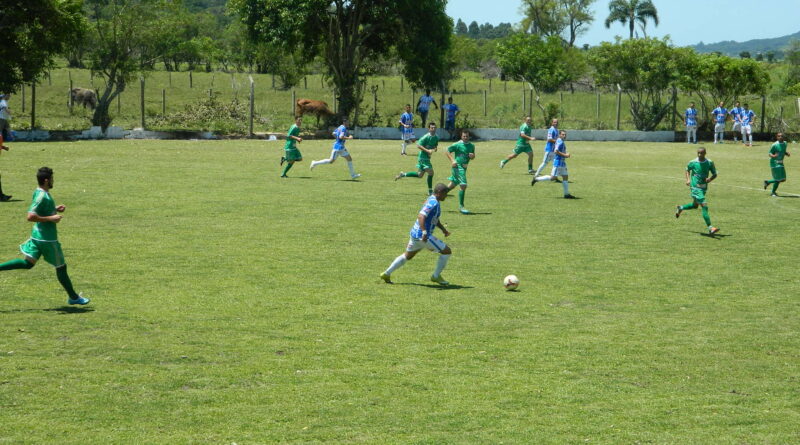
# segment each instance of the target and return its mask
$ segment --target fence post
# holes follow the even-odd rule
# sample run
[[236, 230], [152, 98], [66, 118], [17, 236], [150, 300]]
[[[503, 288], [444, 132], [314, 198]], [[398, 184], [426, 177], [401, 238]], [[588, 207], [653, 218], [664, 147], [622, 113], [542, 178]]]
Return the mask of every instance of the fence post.
[[117, 95], [117, 115], [119, 116], [121, 113], [121, 93]]
[[672, 91], [673, 97], [672, 102], [673, 100], [673, 106], [671, 123], [671, 127], [674, 132], [676, 126], [677, 106], [677, 89], [674, 85]]
[[140, 119], [141, 127], [144, 131], [145, 127], [145, 91], [144, 93], [145, 85], [144, 77], [140, 77]]
[[533, 101], [533, 96], [534, 90], [533, 92], [533, 88], [531, 85], [529, 92], [528, 114], [531, 117], [533, 113], [532, 111], [533, 109], [533, 105], [534, 99]]
[[797, 111], [799, 115], [800, 113], [800, 97], [798, 97], [796, 101], [797, 107]]
[[375, 89], [374, 87], [372, 91], [373, 93], [373, 106], [374, 112], [377, 116], [378, 109], [377, 108], [378, 99], [377, 98], [377, 85]]
[[491, 94], [492, 90], [492, 79], [490, 76], [489, 81], [489, 86], [488, 90]]
[[484, 90], [483, 93], [483, 116], [486, 117], [487, 115], [487, 90]]
[[189, 71], [189, 87], [192, 88], [193, 88], [193, 78], [192, 71]]
[[68, 103], [68, 107], [71, 115], [73, 112], [73, 106], [74, 106], [72, 94], [73, 86], [73, 82], [71, 76], [71, 72], [68, 72], [69, 78], [69, 82]]
[[560, 95], [559, 114], [559, 118], [562, 119], [563, 119], [563, 91], [559, 91]]
[[619, 84], [617, 84], [617, 96], [616, 123], [616, 130], [618, 131], [620, 128], [621, 103], [621, 88]]
[[162, 89], [162, 115], [166, 115], [166, 94], [165, 89]]
[[507, 92], [507, 81], [504, 81], [504, 93]]
[[766, 105], [766, 96], [762, 95], [761, 99], [762, 99], [761, 115], [760, 124], [760, 132], [763, 133], [764, 131], [764, 123], [766, 119], [765, 111]]
[[172, 80], [171, 71], [168, 71], [168, 74], [169, 86], [172, 87]]
[[215, 80], [215, 73], [212, 73], [212, 77], [211, 86], [213, 88]]
[[464, 93], [468, 92], [467, 91], [467, 83], [466, 78], [463, 79]]
[[211, 88], [210, 87], [208, 91], [209, 99], [213, 99], [213, 89]]
[[445, 113], [444, 106], [446, 102], [445, 101], [445, 83], [443, 80], [441, 83], [441, 100], [439, 108], [440, 112], [439, 128], [444, 128], [445, 117]]
[[307, 84], [307, 76], [304, 76], [304, 89], [306, 89], [306, 91], [308, 87]]
[[402, 76], [401, 75], [400, 82], [400, 92], [403, 92], [404, 90], [404, 80]]
[[521, 108], [523, 112], [524, 113], [526, 109], [526, 99], [527, 93], [524, 88], [524, 84], [523, 83], [522, 98], [522, 108]]
[[292, 99], [291, 108], [291, 116], [294, 117], [295, 111], [296, 97], [296, 93], [294, 89], [292, 90], [291, 101]]
[[249, 110], [249, 136], [253, 137], [254, 133], [253, 123], [254, 119], [254, 82], [252, 77], [250, 74], [249, 79], [250, 84], [249, 105], [250, 105]]
[[[779, 114], [778, 131], [783, 131], [783, 118], [784, 108], [781, 104]], [[32, 104], [32, 110], [33, 108], [33, 102]]]
[[600, 116], [600, 93], [598, 90], [596, 93], [596, 120], [599, 126]]
[[48, 69], [47, 75], [48, 77], [48, 85], [51, 86], [52, 86], [52, 82], [51, 73]]
[[31, 130], [34, 130], [36, 126], [35, 124], [36, 110], [36, 86], [35, 82], [31, 84], [31, 126], [30, 124]]
[[273, 72], [271, 75], [271, 87], [274, 91], [275, 87], [275, 75]]
[[415, 105], [413, 101], [416, 96], [416, 89], [412, 89], [411, 94], [412, 92], [411, 97], [410, 103], [412, 107], [413, 108], [414, 108], [416, 104]]
[[24, 113], [26, 109], [26, 99], [25, 86], [24, 83], [21, 87], [21, 111]]

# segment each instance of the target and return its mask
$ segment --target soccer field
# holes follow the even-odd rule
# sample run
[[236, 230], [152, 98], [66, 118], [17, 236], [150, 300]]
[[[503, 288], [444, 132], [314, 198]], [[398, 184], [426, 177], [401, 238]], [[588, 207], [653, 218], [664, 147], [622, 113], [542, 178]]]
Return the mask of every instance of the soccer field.
[[[800, 285], [797, 279], [799, 190], [794, 158], [787, 158], [788, 180], [773, 199], [760, 187], [769, 174], [766, 142], [752, 147], [705, 144], [720, 173], [707, 195], [711, 218], [721, 235], [709, 237], [698, 209], [674, 218], [674, 206], [692, 201], [682, 175], [697, 145], [569, 142], [570, 192], [582, 199], [564, 200], [560, 184], [539, 183], [533, 188], [522, 157], [500, 170], [497, 163], [513, 149], [513, 142], [476, 142], [476, 158], [470, 165], [466, 207], [476, 214], [459, 215], [456, 192], [443, 203], [442, 222], [448, 226], [453, 254], [443, 276], [454, 285], [443, 288], [428, 281], [437, 257], [426, 250], [392, 275], [395, 285], [383, 284], [377, 277], [404, 248], [427, 189], [423, 179], [392, 180], [398, 171], [414, 169], [415, 158], [399, 156], [399, 141], [348, 141], [360, 181], [350, 181], [344, 160], [309, 171], [308, 162], [328, 156], [332, 141], [303, 141], [304, 160], [280, 180], [281, 142], [247, 141], [134, 141], [13, 144], [0, 160], [4, 192], [15, 200], [0, 204], [0, 262], [16, 257], [32, 226], [25, 218], [38, 166], [55, 169], [54, 201], [68, 206], [58, 231], [75, 288], [93, 300], [87, 307], [69, 307], [52, 268], [43, 261], [30, 271], [0, 271], [0, 443], [452, 443], [800, 443]], [[450, 174], [442, 148], [432, 157], [438, 183]], [[504, 291], [502, 277], [514, 273], [522, 279], [519, 292]], [[536, 141], [534, 167], [539, 163], [542, 144]]]

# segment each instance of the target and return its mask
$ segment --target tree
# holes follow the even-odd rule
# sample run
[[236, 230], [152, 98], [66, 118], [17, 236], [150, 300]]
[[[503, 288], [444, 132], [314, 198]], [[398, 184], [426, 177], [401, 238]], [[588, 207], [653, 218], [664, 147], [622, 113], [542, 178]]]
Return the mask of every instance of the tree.
[[751, 58], [751, 53], [748, 51], [742, 51], [739, 53], [739, 57], [743, 59], [747, 59]]
[[763, 53], [759, 52], [757, 54], [756, 52], [755, 60], [760, 62], [764, 60], [764, 56]]
[[784, 57], [788, 67], [787, 73], [783, 83], [785, 89], [791, 88], [800, 85], [800, 40], [795, 39], [791, 39], [787, 47], [784, 52]]
[[53, 57], [66, 49], [67, 43], [77, 40], [83, 31], [85, 23], [81, 13], [81, 5], [79, 0], [3, 0], [0, 17], [0, 92], [14, 92], [23, 84], [36, 81], [52, 64]]
[[480, 27], [476, 21], [472, 21], [469, 26], [468, 29], [468, 36], [471, 38], [476, 39], [480, 37]]
[[609, 4], [609, 15], [605, 21], [605, 27], [610, 28], [611, 24], [618, 22], [629, 27], [629, 38], [633, 40], [635, 24], [640, 23], [643, 28], [648, 20], [652, 20], [657, 27], [659, 22], [657, 10], [651, 0], [612, 0]]
[[539, 35], [544, 37], [561, 35], [567, 25], [566, 17], [562, 8], [560, 7], [559, 0], [523, 0], [522, 11], [524, 17], [521, 23], [521, 27], [523, 31]]
[[152, 30], [157, 29], [158, 5], [157, 0], [86, 0], [87, 15], [89, 20], [89, 35], [92, 43], [88, 50], [89, 67], [105, 80], [105, 85], [98, 96], [98, 104], [91, 119], [94, 126], [101, 126], [104, 130], [112, 121], [109, 112], [110, 105], [117, 96], [124, 91], [128, 83], [137, 77], [151, 61], [143, 58], [150, 46], [154, 44]]
[[[338, 104], [338, 113], [343, 116], [350, 115], [358, 106], [363, 93], [365, 76], [374, 71], [375, 66], [372, 62], [394, 51], [402, 63], [402, 70], [409, 83], [418, 87], [440, 87], [450, 69], [446, 56], [451, 44], [453, 23], [445, 13], [445, 0], [230, 0], [229, 7], [239, 13], [252, 39], [282, 48], [302, 49], [307, 60], [321, 51], [324, 55], [327, 72], [335, 88]], [[407, 14], [414, 9], [415, 14]]]
[[455, 34], [459, 36], [467, 36], [468, 34], [468, 29], [466, 24], [459, 18], [455, 26]]
[[685, 54], [672, 48], [668, 39], [661, 40], [648, 38], [640, 39], [631, 39], [622, 41], [618, 38], [615, 44], [604, 41], [601, 45], [590, 50], [589, 61], [595, 71], [595, 80], [599, 86], [621, 87], [630, 100], [631, 112], [635, 127], [639, 130], [652, 131], [657, 127], [672, 106], [672, 95], [664, 96], [664, 91], [675, 85], [680, 78], [681, 57]]
[[574, 47], [575, 42], [578, 37], [587, 31], [588, 27], [594, 20], [590, 7], [596, 0], [560, 0], [565, 11], [566, 20], [567, 24], [568, 36], [566, 40], [569, 47]]
[[776, 52], [774, 50], [770, 50], [766, 52], [766, 56], [767, 60], [769, 63], [773, 63], [775, 60], [776, 56]]
[[577, 80], [585, 70], [585, 63], [582, 55], [577, 49], [564, 47], [562, 40], [557, 36], [552, 36], [545, 38], [534, 34], [516, 33], [505, 40], [498, 46], [497, 53], [498, 64], [505, 75], [527, 82], [536, 94], [536, 103], [542, 113], [543, 124], [549, 123], [546, 109], [540, 102], [540, 93], [553, 92], [568, 83]]

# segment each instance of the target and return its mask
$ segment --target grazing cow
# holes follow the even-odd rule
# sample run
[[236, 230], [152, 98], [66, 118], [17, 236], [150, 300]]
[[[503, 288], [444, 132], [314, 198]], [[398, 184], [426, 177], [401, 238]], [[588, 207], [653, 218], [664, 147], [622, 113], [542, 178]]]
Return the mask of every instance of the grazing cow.
[[91, 110], [95, 109], [98, 103], [97, 94], [95, 91], [89, 89], [81, 88], [73, 88], [71, 91], [71, 99], [73, 104], [81, 105], [85, 108], [88, 106]]
[[320, 117], [331, 118], [334, 114], [329, 108], [327, 103], [323, 101], [307, 99], [302, 98], [297, 100], [296, 104], [295, 113], [296, 116], [302, 116], [305, 114], [314, 114], [317, 118], [317, 126], [319, 126]]

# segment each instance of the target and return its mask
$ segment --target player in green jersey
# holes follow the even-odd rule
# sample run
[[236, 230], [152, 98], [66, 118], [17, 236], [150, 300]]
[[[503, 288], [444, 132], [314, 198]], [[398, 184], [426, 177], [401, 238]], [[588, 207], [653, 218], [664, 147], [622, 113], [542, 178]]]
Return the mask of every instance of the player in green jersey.
[[504, 159], [500, 161], [500, 167], [501, 169], [511, 160], [515, 158], [522, 153], [526, 153], [528, 158], [528, 173], [530, 174], [534, 173], [533, 166], [533, 156], [530, 141], [534, 141], [536, 139], [531, 136], [531, 117], [527, 116], [519, 129], [519, 134], [517, 142], [512, 154], [509, 155]]
[[421, 139], [416, 142], [417, 147], [420, 151], [417, 160], [417, 172], [400, 172], [395, 178], [395, 180], [405, 177], [414, 177], [421, 178], [427, 173], [428, 196], [433, 193], [433, 178], [434, 172], [431, 161], [430, 155], [437, 150], [439, 140], [436, 134], [436, 122], [430, 122], [428, 125], [428, 134], [424, 135]]
[[790, 154], [787, 150], [787, 144], [784, 140], [783, 133], [777, 133], [777, 141], [772, 145], [768, 154], [770, 158], [770, 166], [773, 179], [764, 181], [764, 189], [766, 190], [769, 185], [772, 184], [772, 189], [771, 196], [776, 197], [778, 196], [776, 192], [779, 186], [779, 184], [786, 181], [786, 174], [784, 166], [784, 156], [790, 156]]
[[458, 186], [460, 187], [459, 196], [459, 209], [462, 214], [468, 214], [470, 213], [464, 206], [465, 193], [467, 186], [466, 172], [468, 163], [475, 158], [475, 148], [473, 144], [469, 142], [470, 133], [466, 130], [462, 130], [461, 135], [461, 140], [447, 148], [446, 155], [451, 162], [452, 172], [449, 178], [448, 190], [451, 190]]
[[295, 123], [289, 129], [284, 147], [285, 153], [281, 158], [280, 163], [282, 166], [286, 161], [286, 165], [282, 171], [281, 178], [288, 178], [287, 174], [295, 162], [302, 161], [302, 155], [296, 145], [304, 140], [300, 136], [300, 129], [302, 122], [302, 117], [298, 115], [295, 119]]
[[708, 211], [708, 207], [705, 198], [708, 184], [717, 178], [717, 172], [714, 164], [711, 160], [706, 158], [706, 148], [700, 147], [697, 151], [698, 157], [688, 163], [685, 174], [686, 180], [686, 185], [691, 188], [692, 203], [676, 207], [675, 217], [679, 218], [683, 210], [696, 209], [699, 205], [702, 209], [702, 215], [710, 234], [714, 234], [720, 231], [717, 227], [712, 226]]
[[62, 250], [57, 237], [57, 225], [62, 219], [61, 213], [65, 211], [65, 205], [56, 205], [48, 190], [53, 189], [53, 170], [47, 167], [41, 167], [36, 174], [39, 187], [34, 191], [32, 203], [28, 209], [27, 220], [35, 223], [30, 238], [19, 247], [25, 259], [16, 259], [0, 264], [0, 271], [19, 269], [32, 269], [40, 257], [55, 267], [58, 280], [68, 295], [68, 304], [86, 305], [90, 300], [76, 293], [67, 272], [67, 268]]

